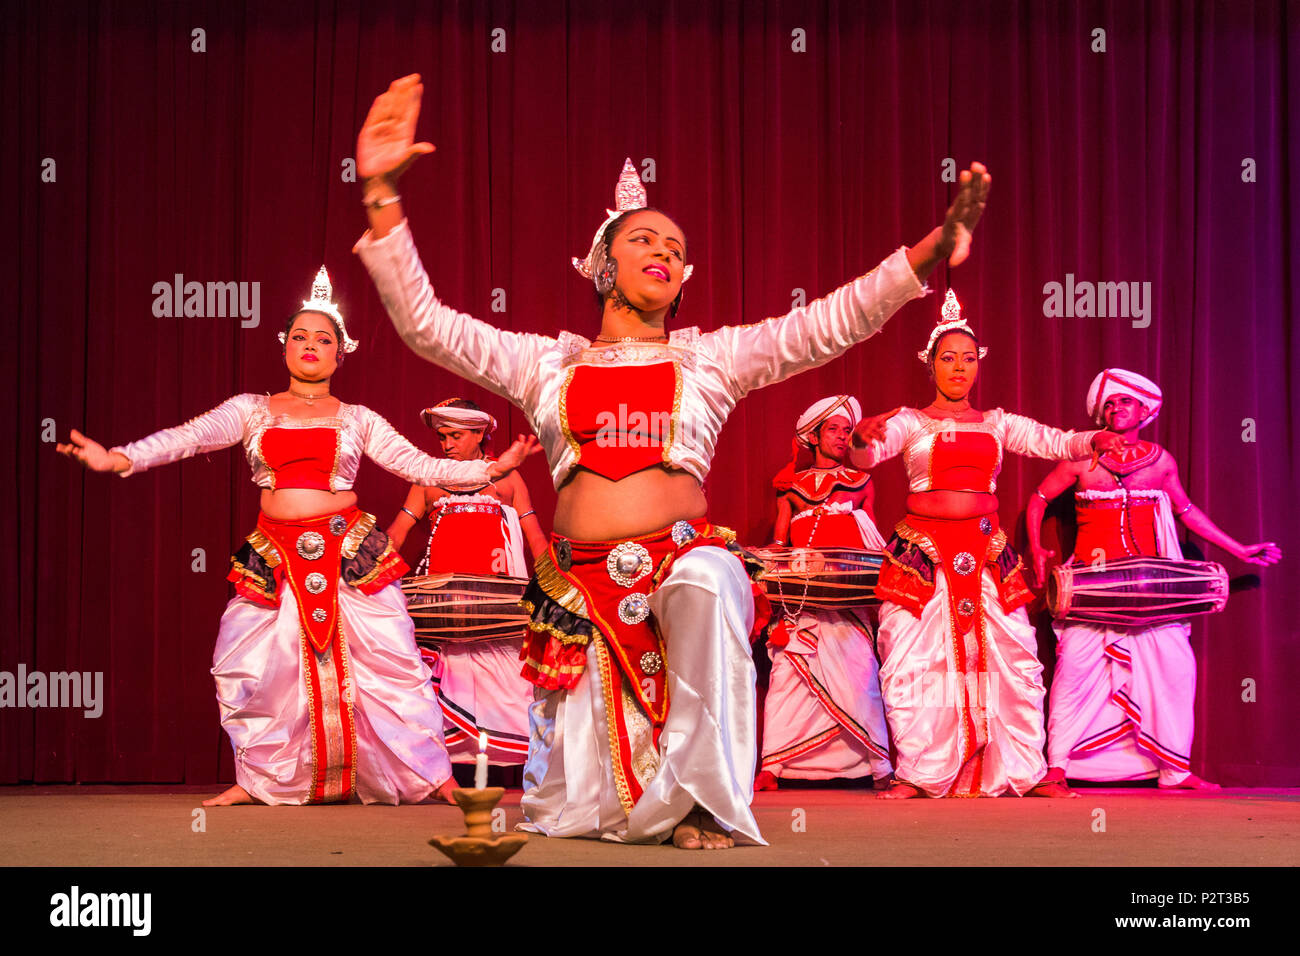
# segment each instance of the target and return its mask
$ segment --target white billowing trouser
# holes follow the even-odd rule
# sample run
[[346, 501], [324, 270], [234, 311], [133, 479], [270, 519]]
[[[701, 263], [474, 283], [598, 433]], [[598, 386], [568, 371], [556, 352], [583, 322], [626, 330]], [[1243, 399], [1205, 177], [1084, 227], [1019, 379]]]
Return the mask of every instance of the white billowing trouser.
[[1196, 661], [1189, 642], [1190, 626], [1182, 621], [1142, 628], [1115, 628], [1104, 625], [1068, 622], [1054, 625], [1058, 637], [1056, 669], [1051, 689], [1048, 728], [1048, 762], [1071, 778], [1097, 782], [1113, 782], [1157, 777], [1166, 786], [1178, 784], [1190, 774], [1189, 756], [1193, 737]]
[[888, 758], [888, 735], [874, 646], [869, 626], [852, 613], [820, 610], [802, 612], [791, 631], [789, 643], [783, 648], [769, 648], [772, 666], [765, 706], [762, 768], [784, 778], [819, 780], [835, 778], [886, 777], [894, 770]]
[[981, 577], [986, 671], [979, 673], [975, 664], [981, 639], [978, 625], [963, 637], [970, 665], [967, 675], [957, 673], [947, 576], [942, 568], [936, 569], [935, 593], [918, 618], [897, 603], [883, 603], [877, 640], [881, 658], [880, 678], [887, 717], [897, 753], [896, 779], [917, 786], [933, 797], [950, 794], [996, 796], [1008, 790], [1022, 796], [1045, 776], [1042, 663], [1038, 660], [1035, 633], [1022, 607], [1009, 614], [1002, 609], [992, 571], [986, 568]]
[[661, 587], [650, 595], [650, 607], [665, 642], [669, 712], [659, 740], [659, 768], [628, 815], [617, 796], [596, 647], [597, 636], [587, 650], [587, 667], [576, 688], [543, 693], [530, 710], [531, 741], [522, 806], [527, 822], [520, 828], [556, 837], [597, 837], [620, 842], [655, 843], [668, 839], [675, 827], [698, 803], [739, 843], [764, 844], [750, 807], [756, 757], [756, 676], [748, 642], [754, 616], [751, 586], [741, 561], [724, 548], [704, 545], [677, 558]]
[[[429, 681], [431, 674], [419, 656], [404, 595], [396, 581], [370, 596], [340, 581], [337, 596], [343, 632], [330, 652], [347, 654], [355, 727], [356, 795], [365, 803], [421, 802], [452, 775], [444, 743], [442, 713]], [[311, 797], [313, 774], [312, 712], [305, 681], [300, 620], [292, 588], [284, 586], [279, 607], [270, 609], [240, 596], [230, 601], [222, 618], [212, 666], [222, 724], [234, 746], [236, 780], [253, 798], [268, 804], [303, 804]]]

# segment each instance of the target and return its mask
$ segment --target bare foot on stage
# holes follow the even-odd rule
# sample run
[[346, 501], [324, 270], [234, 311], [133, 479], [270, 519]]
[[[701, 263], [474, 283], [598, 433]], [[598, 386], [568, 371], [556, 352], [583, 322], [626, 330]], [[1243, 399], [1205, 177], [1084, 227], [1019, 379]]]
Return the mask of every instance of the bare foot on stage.
[[1076, 798], [1080, 796], [1068, 787], [1064, 771], [1060, 768], [1051, 768], [1045, 777], [1024, 795], [1028, 797], [1059, 798]]
[[873, 778], [872, 789], [877, 792], [886, 791], [892, 786], [893, 780], [893, 774], [882, 777], [877, 777]]
[[876, 799], [897, 800], [909, 799], [921, 796], [920, 789], [910, 784], [895, 779], [890, 782], [889, 788], [876, 793]]
[[457, 803], [452, 795], [454, 790], [459, 789], [454, 777], [449, 779], [436, 790], [434, 796], [438, 801], [453, 805]]
[[1221, 790], [1220, 785], [1203, 779], [1193, 774], [1189, 775], [1178, 783], [1169, 785], [1159, 784], [1159, 789], [1168, 790], [1189, 790], [1212, 791]]
[[779, 787], [778, 779], [772, 772], [764, 770], [759, 773], [755, 779], [753, 788], [755, 792], [762, 791], [776, 791]]
[[206, 807], [251, 804], [257, 803], [241, 786], [236, 784], [215, 797], [202, 801], [202, 805]]
[[687, 815], [676, 827], [673, 834], [673, 845], [678, 848], [687, 849], [725, 849], [734, 847], [734, 840], [720, 828], [715, 819], [708, 812], [697, 809]]

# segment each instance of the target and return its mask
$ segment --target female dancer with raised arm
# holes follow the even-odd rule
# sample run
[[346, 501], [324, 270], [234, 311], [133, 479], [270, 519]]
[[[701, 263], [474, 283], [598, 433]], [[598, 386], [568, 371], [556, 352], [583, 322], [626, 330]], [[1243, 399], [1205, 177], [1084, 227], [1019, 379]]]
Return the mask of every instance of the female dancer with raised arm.
[[968, 400], [987, 349], [980, 346], [950, 289], [935, 328], [917, 358], [926, 363], [936, 387], [935, 402], [923, 409], [904, 408], [861, 422], [855, 430], [849, 461], [865, 470], [902, 452], [909, 479], [908, 512], [888, 544], [876, 594], [884, 600], [878, 633], [882, 695], [897, 754], [894, 783], [881, 797], [998, 795], [1009, 789], [1018, 795], [1070, 796], [1060, 783], [1045, 782], [1043, 688], [1034, 632], [1023, 606], [1033, 599], [1022, 577], [1021, 562], [998, 526], [996, 483], [1004, 451], [1050, 459], [1082, 459], [1122, 443], [1118, 436], [1103, 432], [1068, 433], [999, 409], [981, 413]]
[[697, 327], [666, 331], [691, 272], [682, 231], [667, 215], [646, 208], [645, 190], [629, 162], [616, 190], [616, 204], [576, 268], [595, 284], [602, 309], [595, 341], [568, 331], [556, 338], [502, 331], [443, 305], [434, 295], [401, 212], [395, 178], [432, 145], [413, 142], [421, 89], [417, 75], [398, 80], [375, 101], [359, 137], [357, 157], [371, 229], [357, 247], [400, 334], [417, 353], [521, 406], [543, 442], [558, 491], [555, 532], [525, 597], [534, 614], [523, 668], [540, 690], [530, 715], [532, 737], [522, 805], [530, 828], [551, 836], [586, 836], [628, 842], [672, 841], [682, 848], [726, 848], [736, 840], [762, 843], [750, 806], [756, 754], [755, 674], [748, 641], [757, 613], [745, 564], [727, 546], [735, 535], [708, 522], [702, 486], [720, 429], [733, 407], [748, 392], [825, 363], [876, 332], [899, 306], [923, 293], [922, 281], [941, 259], [964, 260], [990, 184], [980, 164], [962, 174], [959, 194], [944, 223], [911, 249], [901, 248], [870, 273], [781, 318], [702, 334]]
[[537, 446], [536, 439], [519, 440], [496, 462], [455, 462], [426, 456], [366, 406], [344, 404], [330, 393], [331, 379], [344, 354], [356, 348], [334, 303], [327, 273], [322, 266], [303, 309], [291, 316], [280, 336], [289, 377], [288, 390], [272, 395], [240, 394], [182, 425], [109, 450], [74, 430], [58, 450], [94, 471], [130, 474], [242, 442], [262, 499], [257, 527], [231, 561], [236, 593], [223, 614], [212, 665], [222, 722], [235, 750], [236, 783], [204, 806], [246, 803], [293, 804], [345, 801], [355, 794], [365, 803], [417, 802], [435, 792], [450, 803], [451, 769], [444, 743], [440, 709], [414, 642], [413, 626], [397, 581], [408, 569], [372, 516], [357, 509], [353, 485], [362, 455], [411, 482], [475, 487], [518, 466]]

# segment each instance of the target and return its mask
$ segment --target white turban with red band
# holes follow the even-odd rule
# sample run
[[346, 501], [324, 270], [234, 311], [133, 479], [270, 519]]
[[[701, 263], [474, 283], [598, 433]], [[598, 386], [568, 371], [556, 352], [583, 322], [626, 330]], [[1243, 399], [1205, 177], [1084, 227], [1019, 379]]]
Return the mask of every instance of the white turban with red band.
[[482, 410], [440, 405], [424, 409], [421, 413], [421, 418], [425, 425], [433, 430], [442, 427], [469, 429], [483, 429], [485, 438], [491, 435], [497, 426], [497, 421], [493, 416]]
[[812, 433], [826, 421], [838, 414], [848, 419], [850, 426], [854, 426], [861, 418], [861, 407], [856, 398], [848, 395], [838, 395], [825, 398], [815, 403], [803, 412], [797, 421], [795, 433], [798, 441], [809, 446], [815, 444]]
[[1146, 406], [1148, 413], [1140, 424], [1145, 426], [1157, 417], [1163, 401], [1162, 391], [1156, 383], [1138, 373], [1118, 368], [1110, 368], [1104, 370], [1096, 376], [1090, 386], [1087, 397], [1087, 411], [1097, 424], [1104, 424], [1103, 408], [1107, 400], [1116, 395], [1127, 395]]

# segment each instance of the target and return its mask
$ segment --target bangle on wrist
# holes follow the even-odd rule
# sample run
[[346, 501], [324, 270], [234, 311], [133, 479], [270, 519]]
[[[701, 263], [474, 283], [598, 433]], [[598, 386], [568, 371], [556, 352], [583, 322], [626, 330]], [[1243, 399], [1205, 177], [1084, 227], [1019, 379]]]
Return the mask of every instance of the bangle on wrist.
[[363, 199], [363, 207], [370, 209], [378, 209], [401, 202], [401, 195], [396, 193], [391, 196], [371, 199], [369, 196]]
[[1038, 497], [1045, 503], [1050, 503], [1050, 499], [1045, 496], [1039, 489], [1035, 489], [1034, 494]]

